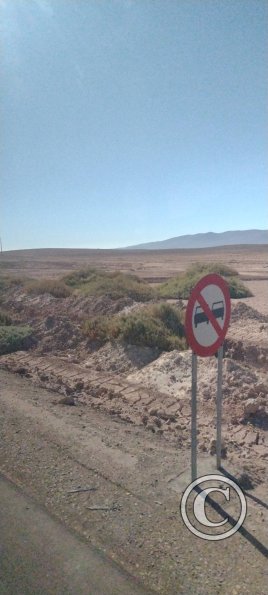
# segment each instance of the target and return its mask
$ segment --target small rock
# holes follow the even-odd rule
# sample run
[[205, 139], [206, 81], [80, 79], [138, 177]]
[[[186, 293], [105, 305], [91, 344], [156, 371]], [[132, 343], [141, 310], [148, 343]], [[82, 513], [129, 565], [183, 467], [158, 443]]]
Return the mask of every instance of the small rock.
[[251, 446], [255, 444], [257, 444], [258, 438], [258, 433], [252, 431], [248, 431], [250, 432], [247, 432], [245, 437], [244, 442], [246, 445]]
[[[212, 456], [216, 454], [216, 439], [211, 439], [209, 446], [209, 452]], [[221, 446], [221, 456], [223, 459], [227, 458], [227, 447], [223, 439]]]
[[150, 408], [148, 412], [150, 416], [157, 416], [158, 412], [158, 409], [154, 408]]
[[[250, 490], [254, 488], [254, 485], [251, 478], [247, 472], [244, 472], [237, 478], [237, 482], [239, 486], [243, 489], [248, 490]], [[249, 513], [248, 516], [250, 516]]]
[[84, 387], [84, 382], [82, 381], [77, 381], [75, 385], [75, 390], [77, 391], [81, 391]]
[[153, 425], [149, 424], [146, 426], [148, 430], [151, 430], [154, 434], [155, 432], [155, 427]]
[[59, 404], [71, 406], [75, 406], [76, 404], [73, 396], [64, 396], [61, 400], [60, 398]]
[[153, 417], [153, 421], [158, 428], [160, 428], [162, 424], [161, 419], [160, 419], [157, 417], [155, 417], [154, 419]]
[[244, 404], [244, 415], [245, 417], [249, 417], [257, 414], [264, 413], [265, 409], [265, 404], [264, 406], [265, 401], [261, 398], [249, 398]]

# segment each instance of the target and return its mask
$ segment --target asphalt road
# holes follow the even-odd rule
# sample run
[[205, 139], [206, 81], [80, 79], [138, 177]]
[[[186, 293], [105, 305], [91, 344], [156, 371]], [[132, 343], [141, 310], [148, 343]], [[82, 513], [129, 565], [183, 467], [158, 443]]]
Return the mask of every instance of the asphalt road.
[[143, 590], [133, 579], [100, 553], [81, 541], [50, 516], [47, 512], [27, 497], [15, 486], [0, 475], [0, 595], [36, 595], [40, 594], [67, 595], [146, 595], [147, 591]]

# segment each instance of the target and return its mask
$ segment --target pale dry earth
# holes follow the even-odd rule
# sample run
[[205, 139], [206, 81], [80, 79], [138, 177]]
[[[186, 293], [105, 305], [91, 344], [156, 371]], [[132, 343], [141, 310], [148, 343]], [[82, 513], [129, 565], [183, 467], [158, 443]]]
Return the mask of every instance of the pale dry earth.
[[[0, 356], [1, 387], [0, 402], [2, 413], [0, 469], [84, 538], [99, 547], [147, 586], [164, 595], [182, 593], [238, 595], [255, 593], [261, 595], [267, 591], [267, 560], [268, 410], [267, 406], [268, 318], [266, 246], [193, 251], [124, 252], [118, 251], [30, 251], [2, 253], [0, 263], [1, 271], [34, 277], [57, 276], [80, 266], [94, 266], [134, 273], [155, 283], [185, 268], [192, 262], [217, 260], [236, 268], [254, 294], [252, 298], [233, 300], [231, 323], [224, 347], [223, 374], [223, 460], [225, 468], [235, 476], [247, 492], [249, 511], [245, 526], [248, 533], [214, 544], [193, 537], [184, 526], [178, 512], [180, 497], [189, 480], [190, 438], [191, 355], [189, 351], [162, 353], [152, 349], [109, 343], [100, 348], [89, 346], [81, 330], [84, 320], [92, 315], [125, 312], [142, 307], [128, 297], [115, 301], [106, 296], [98, 298], [72, 296], [63, 300], [46, 295], [31, 297], [21, 289], [11, 288], [2, 299], [2, 304], [17, 320], [32, 325], [36, 341], [28, 351]], [[198, 360], [198, 444], [200, 468], [206, 472], [215, 466], [215, 405], [217, 360], [213, 357]], [[95, 492], [68, 494], [77, 485], [97, 487]], [[87, 507], [100, 504], [109, 507], [108, 511], [92, 510]]]
[[[2, 472], [68, 527], [81, 535], [85, 541], [97, 547], [131, 574], [138, 577], [147, 587], [160, 594], [235, 595], [265, 595], [267, 582], [267, 512], [266, 491], [261, 483], [248, 493], [248, 514], [243, 535], [239, 533], [220, 543], [204, 541], [193, 536], [184, 525], [179, 514], [180, 492], [176, 487], [176, 480], [189, 469], [189, 450], [171, 444], [160, 435], [152, 435], [142, 427], [138, 427], [80, 404], [75, 407], [65, 407], [59, 404], [55, 393], [32, 385], [29, 380], [1, 371], [1, 389], [0, 410], [1, 434], [0, 467]], [[206, 457], [199, 456], [199, 463], [212, 464]], [[244, 470], [240, 464], [236, 469], [239, 474]], [[228, 462], [227, 467], [233, 472], [234, 468]]]
[[217, 247], [212, 249], [188, 250], [117, 250], [51, 249], [7, 251], [0, 254], [0, 270], [9, 274], [19, 275], [23, 274], [34, 278], [49, 277], [53, 278], [79, 268], [90, 266], [110, 271], [119, 270], [123, 272], [135, 274], [151, 282], [157, 282], [162, 281], [185, 270], [191, 263], [217, 261], [233, 267], [242, 275], [249, 279], [268, 278], [267, 246], [235, 246]]
[[0, 475], [1, 512], [0, 517], [0, 591], [2, 595], [35, 595], [39, 594], [68, 595], [126, 595], [152, 595], [151, 590], [145, 590], [140, 584], [102, 553], [83, 540], [75, 533], [66, 528], [61, 522], [49, 513], [47, 509], [28, 496], [16, 485]]

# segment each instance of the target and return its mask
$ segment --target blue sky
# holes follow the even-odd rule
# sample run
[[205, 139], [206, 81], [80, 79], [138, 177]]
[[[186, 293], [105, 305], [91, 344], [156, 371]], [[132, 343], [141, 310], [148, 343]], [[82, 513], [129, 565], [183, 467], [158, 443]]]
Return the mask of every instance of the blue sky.
[[0, 0], [2, 48], [1, 71], [2, 162], [1, 171], [1, 213], [0, 232], [5, 250], [38, 247], [117, 247], [192, 233], [267, 227], [267, 130], [267, 22], [268, 2], [260, 0]]

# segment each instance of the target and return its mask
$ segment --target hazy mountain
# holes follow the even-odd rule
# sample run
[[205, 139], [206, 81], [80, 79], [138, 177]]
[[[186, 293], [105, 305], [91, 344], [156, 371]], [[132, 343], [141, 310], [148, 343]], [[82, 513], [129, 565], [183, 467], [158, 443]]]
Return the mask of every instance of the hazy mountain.
[[191, 235], [185, 235], [172, 238], [165, 240], [146, 243], [127, 247], [127, 249], [194, 249], [227, 245], [256, 244], [268, 244], [268, 230], [239, 230], [237, 231], [228, 231], [220, 233], [216, 233], [210, 232]]

